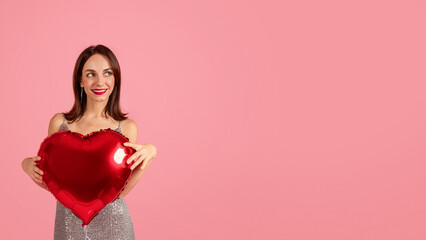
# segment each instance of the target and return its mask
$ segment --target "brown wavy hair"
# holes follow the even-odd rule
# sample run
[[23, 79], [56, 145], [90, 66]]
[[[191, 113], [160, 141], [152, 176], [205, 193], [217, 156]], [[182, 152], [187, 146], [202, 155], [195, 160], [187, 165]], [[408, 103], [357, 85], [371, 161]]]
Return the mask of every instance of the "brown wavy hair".
[[81, 118], [86, 108], [87, 102], [87, 97], [85, 92], [83, 90], [82, 99], [80, 96], [81, 87], [80, 86], [80, 82], [82, 75], [83, 66], [89, 58], [96, 53], [100, 54], [108, 58], [115, 79], [114, 88], [110, 96], [107, 104], [103, 112], [106, 116], [106, 113], [117, 121], [125, 120], [128, 113], [122, 113], [120, 106], [120, 99], [121, 77], [121, 72], [119, 64], [117, 59], [113, 52], [110, 49], [103, 45], [99, 44], [100, 45], [93, 45], [85, 49], [79, 56], [76, 62], [73, 73], [73, 88], [75, 100], [72, 109], [68, 112], [63, 112], [65, 119], [71, 123]]

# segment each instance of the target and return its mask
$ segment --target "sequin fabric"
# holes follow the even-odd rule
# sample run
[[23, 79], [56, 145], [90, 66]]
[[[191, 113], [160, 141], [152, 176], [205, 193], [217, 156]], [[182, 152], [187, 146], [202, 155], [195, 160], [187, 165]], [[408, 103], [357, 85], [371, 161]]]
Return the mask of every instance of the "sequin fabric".
[[[134, 240], [135, 238], [134, 230], [127, 204], [123, 198], [119, 198], [105, 206], [91, 222], [86, 226], [88, 239], [85, 236], [85, 232], [80, 219], [73, 214], [71, 210], [65, 207], [57, 200], [54, 233], [54, 240], [83, 240], [87, 239], [94, 240]], [[60, 126], [60, 130], [68, 130], [64, 123]], [[115, 131], [121, 132], [119, 127]]]

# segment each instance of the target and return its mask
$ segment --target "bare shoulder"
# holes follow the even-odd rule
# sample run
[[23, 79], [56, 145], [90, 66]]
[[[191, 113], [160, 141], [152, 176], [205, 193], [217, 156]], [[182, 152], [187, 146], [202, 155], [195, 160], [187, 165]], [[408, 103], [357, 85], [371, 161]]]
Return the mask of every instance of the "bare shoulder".
[[121, 126], [122, 134], [129, 138], [129, 142], [134, 143], [138, 142], [137, 141], [138, 131], [138, 127], [135, 121], [129, 118], [127, 119], [122, 121]]
[[63, 114], [61, 113], [55, 113], [50, 120], [48, 130], [48, 136], [49, 136], [54, 133], [58, 131], [59, 131], [61, 125], [63, 120]]

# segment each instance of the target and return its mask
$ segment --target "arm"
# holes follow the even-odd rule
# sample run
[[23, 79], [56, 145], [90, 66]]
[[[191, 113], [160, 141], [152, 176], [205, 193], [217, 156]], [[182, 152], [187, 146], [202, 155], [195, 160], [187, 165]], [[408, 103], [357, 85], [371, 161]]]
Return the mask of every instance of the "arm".
[[147, 169], [146, 167], [143, 171], [140, 167], [134, 169], [127, 184], [124, 189], [119, 195], [118, 198], [122, 198], [128, 194], [136, 185], [139, 181], [146, 170]]
[[[61, 122], [62, 117], [63, 117], [62, 113], [56, 113], [50, 120], [48, 128], [48, 136], [59, 130]], [[26, 159], [24, 159], [21, 165], [22, 165], [22, 169], [27, 172], [29, 172], [29, 170], [32, 166], [30, 165], [34, 164], [33, 160], [32, 160], [28, 158]], [[33, 179], [32, 179], [34, 183], [35, 183], [42, 188], [48, 191], [49, 191], [45, 184], [42, 182], [38, 182]], [[37, 170], [39, 170], [38, 167]]]
[[[35, 163], [34, 161], [39, 161], [32, 158], [27, 158], [22, 161], [21, 166], [25, 173], [26, 172], [30, 177], [31, 175], [31, 173], [30, 172], [34, 170], [30, 170]], [[31, 177], [32, 181], [42, 188], [48, 191], [49, 191], [43, 182], [39, 182], [33, 179], [35, 178]]]
[[[122, 198], [128, 194], [136, 185], [138, 183], [144, 172], [139, 168], [135, 168], [132, 172], [128, 182], [123, 191], [119, 194], [118, 198]], [[129, 142], [134, 143], [136, 143], [138, 134], [138, 129], [137, 125], [134, 121], [129, 119], [130, 120], [128, 124], [126, 124], [126, 127], [121, 129], [125, 130], [126, 136], [128, 136], [129, 140]]]
[[129, 142], [125, 142], [123, 146], [129, 146], [137, 150], [126, 162], [130, 160], [132, 163], [132, 168], [133, 170], [131, 175], [127, 184], [117, 198], [121, 198], [125, 196], [133, 189], [140, 179], [153, 159], [155, 158], [157, 151], [155, 146], [151, 144], [139, 144], [135, 143], [137, 134], [137, 127], [135, 123], [132, 128], [133, 131], [129, 134]]
[[133, 162], [132, 167], [133, 171], [128, 183], [125, 187], [121, 193], [123, 193], [118, 197], [120, 198], [128, 194], [131, 190], [137, 183], [149, 165], [155, 157], [157, 153], [156, 147], [151, 144], [137, 144], [129, 142], [125, 142], [124, 145], [126, 146], [130, 146], [137, 150], [130, 158], [125, 161]]

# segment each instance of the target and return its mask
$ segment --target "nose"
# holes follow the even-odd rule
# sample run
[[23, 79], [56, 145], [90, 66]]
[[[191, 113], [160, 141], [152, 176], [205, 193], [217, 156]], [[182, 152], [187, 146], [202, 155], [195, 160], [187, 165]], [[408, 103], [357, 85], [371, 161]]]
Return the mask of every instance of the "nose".
[[105, 85], [106, 79], [107, 78], [103, 76], [99, 76], [95, 79], [97, 80], [95, 86], [102, 87], [106, 86]]

